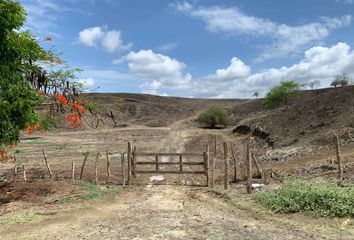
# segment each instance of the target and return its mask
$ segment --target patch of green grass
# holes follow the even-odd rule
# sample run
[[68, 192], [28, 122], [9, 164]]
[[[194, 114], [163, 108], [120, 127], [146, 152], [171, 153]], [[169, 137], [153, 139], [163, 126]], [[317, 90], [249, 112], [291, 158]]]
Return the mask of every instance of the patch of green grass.
[[19, 149], [15, 149], [14, 152], [15, 154], [19, 154], [24, 152], [24, 151]]
[[273, 192], [257, 193], [255, 196], [255, 200], [268, 209], [274, 212], [283, 213], [293, 213], [302, 211], [313, 214], [316, 216], [329, 217], [349, 217], [354, 218], [354, 186], [352, 185], [341, 187], [337, 186], [336, 184], [323, 182], [308, 182], [294, 179], [290, 179], [280, 188]]
[[113, 194], [118, 192], [118, 188], [110, 186], [111, 187], [101, 187], [101, 186], [81, 181], [79, 182], [74, 183], [78, 185], [84, 190], [88, 192], [85, 194], [81, 194], [79, 197], [82, 199], [93, 199], [99, 197], [101, 197]]
[[51, 142], [44, 140], [37, 139], [33, 140], [24, 140], [23, 142], [27, 144], [38, 144], [49, 143]]
[[41, 221], [42, 217], [39, 215], [35, 213], [16, 213], [9, 216], [3, 217], [5, 218], [0, 218], [0, 231], [1, 231], [5, 230], [14, 225], [19, 225], [27, 223], [37, 223]]
[[[86, 192], [78, 195], [76, 194], [75, 196], [81, 199], [87, 200], [89, 199], [93, 199], [97, 198], [111, 195], [117, 193], [119, 190], [119, 188], [114, 186], [108, 186], [110, 187], [96, 185], [91, 183], [86, 182], [77, 180], [73, 182], [73, 184], [79, 186], [82, 191]], [[61, 199], [57, 202], [60, 204], [68, 204], [72, 202], [73, 200], [73, 196], [72, 196]]]

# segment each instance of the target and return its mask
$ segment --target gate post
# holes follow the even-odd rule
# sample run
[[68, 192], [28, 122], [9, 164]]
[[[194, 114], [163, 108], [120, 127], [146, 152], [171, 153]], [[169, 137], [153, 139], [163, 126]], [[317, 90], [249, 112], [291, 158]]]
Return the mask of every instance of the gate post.
[[246, 151], [247, 157], [246, 161], [247, 160], [246, 164], [247, 170], [247, 183], [246, 188], [247, 194], [251, 194], [252, 192], [252, 162], [251, 157], [252, 152], [251, 151], [252, 138], [251, 136], [247, 144], [247, 153]]
[[132, 155], [132, 165], [133, 173], [133, 177], [136, 178], [136, 151], [137, 149], [135, 145], [134, 148]]
[[126, 179], [125, 164], [125, 155], [124, 151], [121, 155], [121, 159], [122, 169], [121, 168], [122, 172], [122, 186], [125, 187], [126, 183]]
[[210, 187], [210, 182], [209, 167], [209, 156], [210, 152], [209, 148], [209, 144], [207, 144], [206, 148], [206, 152], [204, 152], [204, 162], [205, 166], [206, 182], [207, 182], [206, 185], [208, 187]]
[[225, 141], [223, 144], [224, 150], [224, 159], [225, 163], [224, 180], [224, 189], [228, 189], [229, 187], [229, 166], [228, 149], [228, 145]]
[[128, 185], [131, 181], [131, 177], [132, 179], [131, 172], [132, 174], [131, 158], [132, 145], [130, 141], [128, 143], [127, 155], [128, 169]]

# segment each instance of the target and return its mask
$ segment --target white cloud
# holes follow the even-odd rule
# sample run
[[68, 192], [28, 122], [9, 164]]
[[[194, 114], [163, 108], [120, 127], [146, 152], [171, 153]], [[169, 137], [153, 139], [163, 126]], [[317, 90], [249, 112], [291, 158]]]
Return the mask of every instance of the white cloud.
[[[300, 62], [289, 67], [273, 68], [269, 69], [243, 77], [234, 78], [232, 82], [224, 86], [225, 81], [220, 81], [219, 90], [216, 97], [250, 97], [254, 91], [259, 91], [264, 94], [270, 87], [275, 85], [282, 81], [293, 80], [302, 83], [307, 83], [314, 80], [320, 80], [323, 87], [328, 87], [336, 75], [345, 72], [350, 74], [354, 74], [354, 51], [350, 49], [350, 46], [345, 43], [339, 43], [329, 48], [319, 46], [311, 48], [305, 52], [304, 57]], [[210, 85], [209, 90], [204, 90], [206, 96], [212, 96], [213, 89]], [[214, 83], [220, 80], [222, 78], [218, 78]], [[208, 85], [208, 81], [204, 82]]]
[[168, 43], [161, 45], [156, 48], [158, 51], [167, 51], [175, 49], [178, 45], [175, 43]]
[[109, 53], [112, 53], [118, 50], [127, 50], [133, 45], [130, 43], [125, 45], [121, 37], [121, 32], [117, 30], [108, 30], [105, 28], [97, 26], [97, 27], [86, 28], [79, 32], [78, 41], [78, 42], [82, 44], [90, 47], [94, 47], [98, 45], [99, 44], [101, 44], [104, 49]]
[[84, 45], [89, 46], [91, 47], [96, 46], [97, 42], [103, 38], [104, 34], [104, 32], [101, 27], [91, 27], [93, 28], [88, 28], [81, 31], [79, 33], [78, 41]]
[[141, 79], [146, 81], [140, 87], [143, 93], [147, 93], [159, 95], [170, 92], [174, 92], [181, 95], [206, 98], [248, 98], [252, 96], [253, 92], [257, 91], [263, 94], [271, 87], [282, 81], [292, 80], [302, 83], [307, 83], [314, 80], [320, 80], [323, 87], [328, 87], [336, 75], [344, 72], [353, 75], [354, 73], [354, 52], [347, 43], [339, 43], [331, 47], [327, 47], [317, 46], [305, 51], [303, 59], [296, 64], [289, 67], [285, 66], [278, 68], [270, 68], [253, 74], [250, 66], [246, 65], [243, 61], [236, 57], [231, 59], [228, 67], [218, 69], [212, 74], [199, 78], [193, 78], [190, 73], [185, 72], [185, 64], [168, 56], [154, 53], [152, 50], [142, 50], [138, 52], [132, 52], [122, 58], [128, 65], [132, 79]]
[[61, 34], [54, 32], [57, 26], [57, 23], [62, 13], [66, 12], [70, 12], [78, 14], [86, 14], [86, 12], [79, 8], [73, 8], [60, 5], [57, 1], [53, 0], [34, 0], [32, 1], [21, 1], [21, 3], [24, 7], [27, 14], [27, 19], [24, 28], [25, 30], [30, 29], [34, 34], [42, 37], [50, 35], [58, 38], [62, 38]]
[[95, 86], [95, 82], [93, 78], [88, 78], [84, 79], [79, 79], [79, 81], [77, 81], [81, 84], [82, 84], [83, 89], [84, 91], [88, 91], [93, 90], [91, 89]]
[[141, 79], [148, 81], [140, 86], [143, 90], [143, 92], [156, 94], [158, 89], [162, 87], [177, 89], [185, 89], [190, 87], [192, 77], [189, 73], [184, 73], [185, 64], [177, 60], [161, 54], [157, 54], [150, 49], [148, 50], [142, 50], [138, 52], [131, 52], [123, 58], [113, 61], [116, 63], [120, 63], [123, 61], [127, 61], [129, 70], [131, 74], [135, 77]]
[[285, 24], [280, 24], [271, 20], [248, 15], [236, 7], [222, 7], [218, 6], [210, 7], [202, 7], [195, 6], [187, 2], [173, 5], [177, 11], [184, 13], [190, 16], [204, 21], [208, 30], [212, 32], [222, 32], [236, 36], [245, 35], [256, 37], [266, 37], [274, 40], [271, 45], [265, 46], [263, 51], [257, 60], [260, 61], [277, 57], [285, 57], [303, 50], [303, 48], [319, 42], [328, 36], [332, 30], [347, 26], [351, 24], [352, 17], [347, 15], [337, 18], [321, 17], [319, 22], [309, 23], [297, 26], [293, 26]]

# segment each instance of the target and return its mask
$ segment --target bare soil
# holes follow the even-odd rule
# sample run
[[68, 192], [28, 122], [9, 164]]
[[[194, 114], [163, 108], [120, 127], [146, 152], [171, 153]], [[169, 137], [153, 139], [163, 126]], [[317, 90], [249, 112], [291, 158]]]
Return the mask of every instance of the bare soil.
[[321, 226], [315, 226], [313, 222], [308, 225], [300, 222], [294, 224], [280, 217], [274, 218], [260, 214], [251, 210], [238, 207], [228, 200], [216, 196], [199, 188], [171, 186], [147, 186], [130, 188], [108, 202], [93, 203], [90, 207], [74, 210], [67, 213], [59, 213], [46, 219], [38, 224], [32, 224], [18, 227], [3, 234], [3, 239], [300, 239], [351, 239], [350, 235], [345, 232], [336, 234]]

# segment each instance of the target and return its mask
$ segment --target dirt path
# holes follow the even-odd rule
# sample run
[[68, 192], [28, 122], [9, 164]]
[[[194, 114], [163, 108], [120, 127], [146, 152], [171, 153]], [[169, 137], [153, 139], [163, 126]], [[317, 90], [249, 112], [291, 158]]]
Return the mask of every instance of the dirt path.
[[33, 226], [29, 226], [17, 229], [16, 233], [7, 235], [5, 239], [127, 239], [318, 239], [311, 233], [306, 233], [298, 229], [294, 229], [289, 226], [280, 226], [274, 222], [253, 217], [249, 212], [236, 208], [228, 201], [213, 195], [198, 188], [170, 186], [151, 186], [149, 187], [134, 187], [118, 195], [111, 203], [101, 203], [96, 206], [68, 213], [62, 213], [43, 223]]

